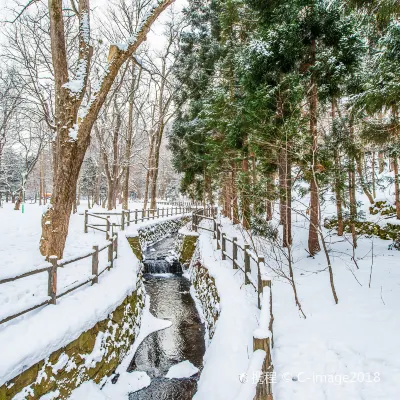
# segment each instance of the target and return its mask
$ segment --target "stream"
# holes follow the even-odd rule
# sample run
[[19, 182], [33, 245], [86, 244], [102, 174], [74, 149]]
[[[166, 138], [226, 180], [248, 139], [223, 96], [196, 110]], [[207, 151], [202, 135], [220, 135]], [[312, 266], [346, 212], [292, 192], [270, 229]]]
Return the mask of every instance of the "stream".
[[190, 281], [182, 276], [182, 270], [180, 264], [171, 254], [171, 249], [175, 248], [176, 236], [170, 236], [144, 251], [145, 260], [143, 261], [145, 268], [144, 282], [147, 293], [150, 297], [150, 311], [155, 317], [170, 320], [173, 324], [169, 328], [152, 333], [143, 341], [137, 350], [129, 366], [128, 371], [144, 371], [151, 377], [151, 385], [139, 391], [129, 394], [129, 400], [190, 400], [196, 392], [199, 373], [190, 378], [178, 379], [169, 379], [165, 377], [170, 367], [183, 361], [188, 360], [201, 371], [205, 345], [204, 338], [205, 330], [198, 313], [193, 299], [190, 294]]

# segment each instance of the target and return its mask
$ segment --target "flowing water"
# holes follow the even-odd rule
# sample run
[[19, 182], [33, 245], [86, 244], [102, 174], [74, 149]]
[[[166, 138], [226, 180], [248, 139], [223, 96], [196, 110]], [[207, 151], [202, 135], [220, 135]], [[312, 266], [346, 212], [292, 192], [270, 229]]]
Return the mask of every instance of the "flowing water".
[[194, 302], [190, 294], [190, 282], [182, 274], [181, 265], [170, 255], [176, 241], [176, 237], [167, 237], [145, 252], [145, 270], [144, 281], [147, 293], [150, 297], [150, 311], [156, 317], [172, 321], [172, 326], [166, 329], [152, 333], [142, 342], [130, 364], [128, 371], [144, 371], [151, 377], [151, 386], [128, 395], [130, 400], [191, 400], [197, 388], [198, 374], [190, 378], [180, 379], [170, 379], [164, 378], [170, 367], [187, 359], [194, 365], [201, 370], [203, 357], [205, 350], [204, 336], [205, 332]]

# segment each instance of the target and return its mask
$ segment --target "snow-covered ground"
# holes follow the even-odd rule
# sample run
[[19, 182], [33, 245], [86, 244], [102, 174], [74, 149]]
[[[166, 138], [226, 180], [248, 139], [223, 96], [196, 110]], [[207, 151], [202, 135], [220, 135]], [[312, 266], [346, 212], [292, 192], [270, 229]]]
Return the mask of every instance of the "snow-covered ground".
[[249, 361], [253, 352], [253, 331], [258, 327], [259, 313], [257, 306], [257, 301], [254, 290], [250, 285], [244, 286], [244, 276], [239, 270], [233, 270], [231, 260], [223, 261], [210, 232], [199, 229], [199, 246], [201, 263], [207, 268], [211, 276], [214, 277], [220, 298], [220, 304], [221, 312], [216, 325], [216, 330], [212, 340], [207, 349], [204, 358], [204, 365], [198, 385], [198, 390], [194, 397], [195, 400], [219, 400], [234, 399], [240, 390], [242, 384], [240, 378], [247, 370]]
[[[85, 285], [58, 300], [56, 306], [45, 306], [0, 325], [0, 386], [5, 382], [76, 338], [83, 332], [95, 325], [97, 321], [104, 319], [135, 289], [137, 271], [139, 264], [122, 232], [120, 232], [119, 253], [114, 268], [101, 275], [97, 285]], [[44, 208], [34, 204], [26, 204], [25, 213], [12, 210], [12, 204], [6, 204], [0, 210], [0, 235], [2, 242], [0, 249], [0, 279], [15, 276], [41, 267], [45, 262], [38, 249], [41, 230], [41, 218]], [[22, 311], [47, 299], [47, 289], [48, 279], [47, 272], [0, 285], [0, 320], [17, 312]], [[83, 230], [83, 211], [86, 207], [83, 203], [76, 214], [72, 215], [70, 223], [64, 258], [74, 257], [87, 253], [96, 244], [106, 244], [105, 233], [93, 230], [85, 234]], [[58, 269], [57, 293], [61, 293], [91, 277], [91, 257]], [[102, 251], [99, 258], [99, 272], [105, 269], [107, 262], [107, 251]], [[137, 230], [139, 224], [130, 226], [126, 233]], [[135, 203], [131, 209], [142, 206]], [[145, 221], [142, 225], [150, 224]]]
[[[298, 295], [306, 320], [301, 316], [295, 304], [292, 288], [287, 281], [270, 270], [273, 280], [274, 347], [273, 351], [274, 377], [274, 398], [281, 400], [335, 400], [339, 399], [370, 400], [397, 400], [400, 395], [400, 353], [396, 340], [400, 327], [400, 252], [387, 249], [391, 242], [376, 238], [359, 237], [354, 262], [350, 236], [338, 237], [335, 232], [324, 231], [332, 264], [335, 284], [340, 303], [335, 304], [331, 290], [325, 254], [322, 250], [315, 258], [310, 258], [306, 252], [308, 236], [308, 221], [299, 214], [293, 213], [293, 266]], [[267, 263], [276, 270], [277, 263], [270, 260], [272, 246], [253, 238], [260, 255], [264, 255]], [[223, 231], [231, 236], [238, 236], [240, 242], [244, 242], [242, 231], [223, 218]], [[325, 204], [324, 217], [334, 213], [333, 205]], [[299, 202], [293, 206], [303, 215], [304, 209]], [[366, 212], [369, 204], [360, 194]], [[368, 220], [378, 219], [366, 213]], [[252, 274], [255, 279], [254, 268]]]
[[[324, 231], [331, 260], [339, 304], [334, 303], [330, 285], [326, 259], [323, 251], [313, 258], [307, 256], [308, 223], [303, 215], [308, 199], [294, 204], [293, 223], [293, 268], [299, 299], [306, 318], [302, 317], [295, 304], [292, 288], [287, 281], [278, 275], [271, 259], [271, 245], [254, 240], [259, 255], [265, 255], [267, 265], [274, 267], [270, 272], [273, 279], [274, 346], [273, 351], [274, 376], [273, 393], [277, 400], [338, 400], [398, 400], [400, 393], [400, 351], [396, 345], [400, 324], [400, 252], [388, 249], [389, 241], [373, 238], [359, 237], [354, 262], [350, 236], [339, 237], [333, 232]], [[252, 354], [252, 338], [260, 317], [256, 304], [256, 294], [251, 285], [244, 285], [243, 273], [233, 270], [231, 260], [221, 261], [221, 251], [216, 250], [210, 232], [200, 231], [201, 260], [215, 279], [221, 299], [221, 312], [213, 339], [207, 348], [195, 400], [234, 399], [242, 387], [239, 377], [247, 371]], [[38, 251], [41, 213], [37, 205], [27, 205], [26, 214], [14, 213], [9, 206], [0, 210], [2, 243], [0, 277], [4, 277], [44, 263]], [[70, 324], [65, 316], [73, 302], [85, 303], [84, 297], [101, 295], [101, 280], [99, 285], [79, 290], [75, 296], [67, 296], [55, 307], [46, 307], [0, 327], [0, 383], [4, 381], [23, 365], [34, 362], [27, 344], [22, 343], [26, 334], [49, 318], [60, 318], [53, 314], [55, 309]], [[127, 392], [150, 384], [148, 377], [139, 373], [135, 375], [125, 373], [126, 366], [142, 340], [152, 331], [166, 328], [166, 322], [155, 319], [146, 309], [140, 336], [117, 372], [121, 373], [117, 386], [107, 383], [101, 392], [98, 386], [88, 383], [74, 393], [76, 400], [86, 398], [113, 399], [126, 398]], [[102, 232], [83, 234], [82, 216], [72, 216], [65, 257], [71, 256], [91, 248], [95, 241], [105, 240]], [[4, 304], [26, 303], [42, 289], [46, 296], [47, 275], [42, 286], [36, 281], [25, 287], [16, 286], [7, 293], [0, 288], [0, 313], [4, 313]], [[239, 244], [251, 239], [226, 219], [222, 219], [223, 229], [229, 236], [237, 236]], [[47, 341], [59, 347], [62, 340], [73, 339], [65, 335], [61, 338], [62, 324], [52, 337], [37, 341], [36, 350]], [[81, 264], [75, 273], [60, 279], [64, 286], [82, 274], [90, 274], [89, 265]], [[103, 279], [118, 280], [119, 267], [103, 275]], [[323, 216], [335, 215], [333, 205], [325, 203]], [[77, 320], [77, 325], [91, 319], [82, 311], [82, 319]], [[360, 196], [364, 209], [368, 212], [368, 203]], [[367, 219], [376, 221], [380, 218], [366, 214]], [[252, 277], [256, 278], [255, 263], [252, 263]], [[108, 311], [103, 307], [93, 319]], [[24, 352], [30, 357], [15, 357]], [[390, 199], [392, 193], [384, 193], [385, 198]], [[227, 242], [227, 253], [231, 252], [231, 245]], [[132, 233], [138, 227], [130, 227]], [[10, 364], [15, 367], [10, 373]]]

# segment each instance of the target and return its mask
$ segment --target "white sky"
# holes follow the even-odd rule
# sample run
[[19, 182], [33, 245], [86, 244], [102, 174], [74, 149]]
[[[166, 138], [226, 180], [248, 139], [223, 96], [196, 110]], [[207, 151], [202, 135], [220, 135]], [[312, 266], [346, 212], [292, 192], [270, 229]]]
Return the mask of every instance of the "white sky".
[[[162, 48], [164, 43], [164, 39], [162, 35], [162, 23], [165, 22], [168, 14], [166, 10], [158, 20], [153, 26], [147, 40], [152, 49], [157, 50]], [[12, 18], [12, 12], [10, 12], [10, 9], [21, 9], [22, 7], [17, 4], [22, 5], [27, 4], [28, 0], [0, 0], [0, 22]], [[108, 0], [91, 0], [90, 3], [92, 9], [96, 7], [106, 11]], [[179, 13], [182, 9], [187, 3], [187, 0], [176, 0], [172, 6], [175, 13]], [[3, 38], [1, 32], [2, 30], [0, 25], [0, 46], [3, 41]]]

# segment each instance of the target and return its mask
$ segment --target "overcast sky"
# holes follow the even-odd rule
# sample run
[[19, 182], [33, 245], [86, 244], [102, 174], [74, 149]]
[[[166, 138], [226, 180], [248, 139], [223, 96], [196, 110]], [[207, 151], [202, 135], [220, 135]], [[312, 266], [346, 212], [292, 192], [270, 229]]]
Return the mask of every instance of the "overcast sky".
[[[158, 49], [162, 48], [164, 42], [162, 35], [162, 23], [166, 20], [167, 16], [167, 12], [164, 12], [159, 19], [153, 26], [151, 32], [148, 36], [148, 42], [150, 46], [154, 49]], [[13, 14], [9, 9], [15, 9], [19, 10], [30, 0], [0, 0], [0, 21], [10, 20]], [[109, 0], [91, 0], [90, 4], [92, 9], [96, 7], [97, 8], [96, 12], [100, 11], [101, 12], [105, 11]], [[174, 12], [179, 13], [187, 2], [187, 0], [176, 0], [173, 6]], [[0, 44], [4, 40], [1, 33], [2, 30], [0, 26]]]

